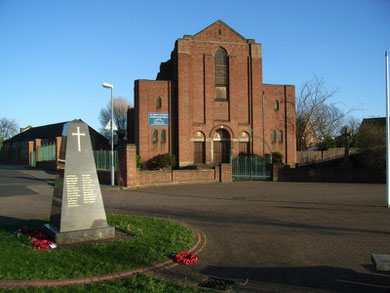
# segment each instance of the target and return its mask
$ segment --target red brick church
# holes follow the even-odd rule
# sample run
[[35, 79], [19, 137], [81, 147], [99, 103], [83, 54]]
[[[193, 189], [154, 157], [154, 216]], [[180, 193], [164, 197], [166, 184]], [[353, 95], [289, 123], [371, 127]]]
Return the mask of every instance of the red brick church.
[[246, 39], [220, 20], [194, 35], [186, 35], [176, 41], [170, 60], [162, 63], [156, 80], [135, 80], [134, 110], [129, 114], [129, 126], [135, 129], [129, 129], [129, 137], [133, 138], [142, 161], [147, 160], [158, 154], [171, 153], [177, 157], [179, 166], [207, 163], [229, 162], [231, 157], [246, 154], [263, 156], [275, 152], [283, 153], [283, 163], [296, 163], [295, 106], [295, 87], [291, 85], [279, 85], [263, 84], [262, 71], [262, 47], [252, 39]]

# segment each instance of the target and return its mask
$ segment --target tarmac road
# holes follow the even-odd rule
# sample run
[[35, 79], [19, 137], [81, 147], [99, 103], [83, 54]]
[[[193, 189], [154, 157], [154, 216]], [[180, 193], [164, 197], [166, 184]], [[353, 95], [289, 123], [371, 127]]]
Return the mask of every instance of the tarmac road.
[[[198, 284], [214, 277], [235, 281], [232, 287], [234, 292], [390, 292], [390, 274], [375, 271], [370, 259], [371, 253], [390, 254], [390, 210], [385, 207], [385, 184], [298, 183], [256, 182], [236, 182], [225, 184], [220, 183], [165, 186], [127, 190], [102, 186], [107, 213], [135, 214], [171, 218], [202, 230], [207, 236], [207, 245], [200, 254], [198, 264], [189, 266], [179, 266], [169, 270], [159, 272], [155, 275], [190, 284]], [[50, 212], [52, 190], [53, 174], [40, 170], [0, 164], [0, 225], [16, 219], [48, 216]]]
[[21, 219], [28, 219], [49, 216], [51, 206], [52, 186], [48, 184], [54, 182], [54, 172], [37, 169], [29, 168], [21, 166], [0, 163], [0, 226], [9, 222]]

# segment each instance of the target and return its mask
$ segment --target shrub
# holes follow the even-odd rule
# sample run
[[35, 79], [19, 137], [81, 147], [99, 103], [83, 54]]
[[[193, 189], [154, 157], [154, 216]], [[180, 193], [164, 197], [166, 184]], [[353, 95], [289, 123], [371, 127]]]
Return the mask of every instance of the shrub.
[[379, 168], [385, 170], [386, 166], [386, 128], [376, 125], [369, 125], [369, 124], [361, 127], [357, 136], [357, 141], [359, 149], [358, 161], [362, 166], [372, 168]]
[[272, 161], [275, 162], [282, 162], [283, 156], [280, 152], [272, 152]]
[[156, 156], [145, 162], [145, 165], [147, 169], [152, 170], [168, 168], [173, 168], [176, 164], [176, 158], [174, 155], [167, 153], [165, 154], [160, 154]]
[[336, 144], [334, 139], [330, 136], [325, 136], [321, 142], [317, 144], [318, 149], [321, 150], [329, 150], [327, 149], [332, 148], [336, 147]]
[[141, 158], [137, 153], [136, 158], [136, 166], [137, 168], [142, 170], [143, 168], [144, 170], [144, 165], [141, 161]]
[[264, 157], [264, 159], [267, 161], [265, 162], [272, 163], [272, 156], [270, 154], [265, 154]]

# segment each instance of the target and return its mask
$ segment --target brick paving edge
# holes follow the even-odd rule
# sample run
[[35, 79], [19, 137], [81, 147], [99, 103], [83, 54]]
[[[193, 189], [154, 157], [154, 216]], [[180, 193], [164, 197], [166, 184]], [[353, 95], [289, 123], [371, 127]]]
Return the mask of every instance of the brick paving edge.
[[[75, 285], [82, 285], [114, 280], [118, 279], [127, 278], [135, 274], [140, 273], [146, 273], [158, 269], [160, 270], [170, 268], [179, 265], [171, 260], [167, 260], [162, 262], [152, 265], [140, 268], [133, 269], [128, 271], [117, 272], [104, 275], [95, 276], [91, 277], [70, 279], [48, 280], [0, 280], [0, 288], [25, 288], [48, 287], [55, 287]], [[195, 232], [196, 238], [195, 243], [188, 251], [192, 253], [198, 254], [202, 251], [205, 246], [207, 242], [207, 238], [205, 233], [197, 229], [191, 229]]]

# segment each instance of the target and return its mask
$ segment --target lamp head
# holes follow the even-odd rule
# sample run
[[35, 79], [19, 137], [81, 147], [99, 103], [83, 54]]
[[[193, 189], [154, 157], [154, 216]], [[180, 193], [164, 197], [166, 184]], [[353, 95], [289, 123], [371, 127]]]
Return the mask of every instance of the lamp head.
[[107, 83], [103, 83], [102, 86], [105, 88], [109, 88], [113, 89], [114, 86], [111, 84]]

